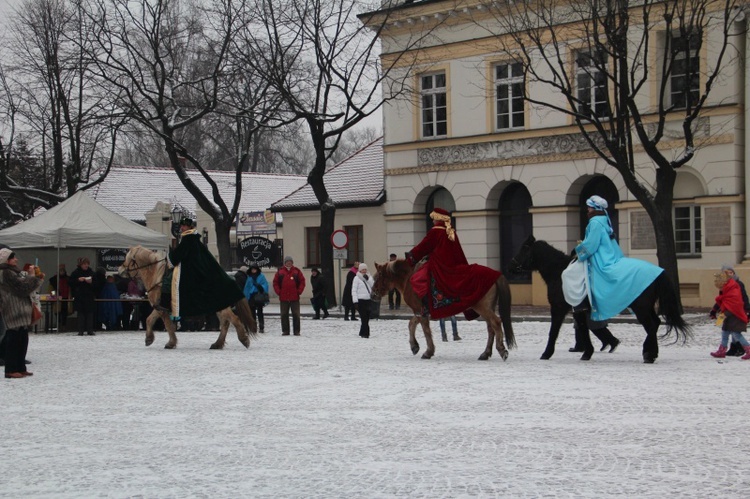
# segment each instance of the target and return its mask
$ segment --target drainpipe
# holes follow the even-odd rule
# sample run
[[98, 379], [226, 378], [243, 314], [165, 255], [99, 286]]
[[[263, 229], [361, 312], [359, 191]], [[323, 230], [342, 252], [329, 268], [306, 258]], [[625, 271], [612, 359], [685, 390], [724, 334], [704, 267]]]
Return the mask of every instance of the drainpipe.
[[748, 169], [750, 166], [750, 30], [748, 30], [748, 23], [745, 18], [745, 14], [741, 13], [738, 19], [740, 25], [745, 34], [744, 55], [744, 63], [742, 83], [744, 88], [743, 117], [744, 132], [743, 155], [744, 191], [745, 217], [745, 254], [743, 258], [745, 262], [750, 260], [750, 176]]

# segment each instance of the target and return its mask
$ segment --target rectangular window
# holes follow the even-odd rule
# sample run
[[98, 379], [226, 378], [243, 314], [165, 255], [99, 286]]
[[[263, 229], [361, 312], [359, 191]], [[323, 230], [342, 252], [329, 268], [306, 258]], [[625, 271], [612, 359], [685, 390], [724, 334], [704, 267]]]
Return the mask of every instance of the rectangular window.
[[577, 52], [576, 61], [576, 81], [577, 97], [579, 104], [579, 112], [587, 116], [602, 118], [608, 116], [608, 93], [606, 68], [607, 60], [606, 54], [600, 53], [595, 56], [589, 51]]
[[701, 254], [702, 224], [700, 206], [695, 205], [674, 207], [673, 211], [676, 252], [678, 256], [696, 256]]
[[504, 130], [524, 127], [524, 77], [522, 63], [504, 63], [495, 66], [496, 112], [496, 130]]
[[686, 108], [689, 103], [692, 107], [697, 103], [699, 96], [700, 74], [700, 64], [699, 51], [701, 44], [700, 36], [692, 36], [687, 39], [675, 36], [672, 40], [671, 52], [673, 59], [670, 82], [670, 102], [674, 108]]
[[429, 75], [422, 75], [420, 78], [421, 84], [420, 93], [422, 109], [422, 137], [427, 138], [447, 136], [447, 107], [446, 78], [445, 73], [437, 73]]
[[348, 246], [346, 266], [348, 267], [352, 266], [355, 261], [362, 263], [364, 262], [363, 227], [362, 224], [357, 226], [345, 226], [344, 229], [348, 237]]
[[319, 227], [305, 227], [305, 234], [306, 255], [305, 266], [307, 267], [320, 266], [321, 264], [319, 238]]

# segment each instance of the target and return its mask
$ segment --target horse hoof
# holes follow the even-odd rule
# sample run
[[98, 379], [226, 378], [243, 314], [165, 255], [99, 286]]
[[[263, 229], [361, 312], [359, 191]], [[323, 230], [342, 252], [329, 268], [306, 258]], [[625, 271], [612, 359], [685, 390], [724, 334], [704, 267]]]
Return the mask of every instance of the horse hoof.
[[551, 357], [551, 355], [545, 353], [544, 352], [540, 358], [540, 360], [549, 360]]
[[655, 359], [653, 358], [644, 356], [644, 363], [649, 364], [653, 364], [655, 361]]
[[427, 360], [431, 359], [432, 355], [428, 355], [427, 353], [424, 353], [421, 358]]
[[478, 360], [485, 361], [489, 360], [490, 357], [491, 356], [486, 353], [484, 353], [479, 356]]
[[153, 344], [154, 340], [153, 338], [147, 338], [145, 341], [145, 346], [149, 346]]
[[215, 343], [210, 346], [210, 349], [214, 350], [215, 349], [222, 349], [223, 347], [223, 345], [218, 345]]
[[592, 357], [593, 353], [585, 353], [581, 356], [580, 360], [585, 361], [589, 361]]
[[248, 338], [244, 338], [246, 339], [241, 340], [241, 343], [247, 348], [249, 348], [250, 344], [250, 340]]
[[414, 356], [415, 355], [419, 352], [419, 346], [417, 345], [411, 347], [411, 350]]
[[500, 353], [500, 355], [503, 361], [506, 361], [509, 355], [510, 354], [506, 351], [504, 351]]
[[167, 343], [164, 348], [167, 349], [174, 349], [175, 347], [175, 345]]

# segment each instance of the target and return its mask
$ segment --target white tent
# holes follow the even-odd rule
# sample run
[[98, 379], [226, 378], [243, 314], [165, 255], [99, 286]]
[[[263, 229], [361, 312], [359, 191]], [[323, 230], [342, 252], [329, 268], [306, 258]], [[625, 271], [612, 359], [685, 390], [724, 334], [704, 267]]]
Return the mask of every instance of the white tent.
[[108, 210], [80, 190], [70, 198], [41, 214], [14, 226], [0, 231], [0, 242], [14, 249], [31, 248], [126, 248], [136, 245], [140, 245], [152, 249], [166, 249], [169, 244], [168, 236], [142, 226]]

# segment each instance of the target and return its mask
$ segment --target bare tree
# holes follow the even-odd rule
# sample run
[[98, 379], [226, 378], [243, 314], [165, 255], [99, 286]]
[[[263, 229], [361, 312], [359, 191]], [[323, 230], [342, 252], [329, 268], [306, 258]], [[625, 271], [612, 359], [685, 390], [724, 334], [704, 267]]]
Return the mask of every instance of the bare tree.
[[[243, 189], [242, 170], [248, 159], [254, 135], [260, 127], [269, 125], [275, 118], [276, 101], [269, 85], [258, 77], [252, 66], [245, 65], [239, 55], [237, 40], [248, 38], [243, 32], [253, 29], [254, 1], [213, 0], [197, 3], [186, 0], [157, 0], [149, 2], [133, 2], [126, 0], [89, 0], [86, 8], [88, 19], [96, 28], [93, 57], [99, 80], [118, 89], [118, 105], [127, 110], [128, 116], [161, 139], [170, 165], [201, 208], [214, 220], [220, 262], [227, 266], [231, 260], [229, 233], [236, 217]], [[225, 200], [210, 173], [219, 163], [232, 163], [236, 174], [234, 195]], [[194, 178], [203, 178], [210, 187], [210, 193], [203, 193]]]
[[88, 188], [104, 179], [112, 162], [118, 130], [122, 123], [121, 116], [113, 109], [107, 92], [102, 92], [92, 83], [86, 61], [88, 27], [83, 23], [78, 3], [66, 0], [27, 0], [21, 4], [9, 25], [5, 55], [1, 104], [7, 119], [12, 121], [10, 136], [6, 137], [5, 153], [13, 158], [13, 144], [17, 134], [23, 137], [26, 151], [39, 158], [37, 165], [41, 170], [37, 176], [41, 183], [25, 184], [10, 168], [0, 173], [3, 190], [13, 198], [26, 200], [37, 206], [51, 207], [79, 190]]
[[[417, 57], [410, 50], [415, 49], [427, 34], [419, 33], [406, 43], [407, 51], [381, 65], [379, 37], [389, 22], [388, 6], [397, 2], [364, 3], [353, 0], [262, 0], [262, 14], [265, 31], [261, 42], [249, 46], [267, 45], [267, 50], [254, 56], [265, 61], [267, 76], [282, 96], [287, 112], [305, 124], [316, 155], [308, 174], [308, 180], [320, 205], [321, 215], [318, 235], [323, 274], [333, 275], [333, 250], [330, 239], [334, 229], [336, 206], [330, 197], [324, 181], [326, 167], [339, 147], [343, 136], [356, 125], [379, 109], [387, 99], [397, 98], [401, 92], [393, 91], [384, 99], [379, 85], [388, 78], [392, 88], [405, 87], [410, 74], [403, 70], [405, 59]], [[328, 300], [334, 304], [336, 293], [331, 285]], [[365, 14], [358, 9], [379, 9]], [[401, 70], [396, 77], [395, 67]]]
[[[594, 153], [620, 173], [628, 189], [646, 210], [655, 228], [658, 261], [678, 286], [679, 280], [672, 216], [673, 192], [678, 169], [691, 161], [697, 149], [707, 138], [697, 133], [700, 118], [710, 109], [708, 98], [730, 61], [737, 61], [737, 51], [731, 46], [732, 36], [744, 34], [736, 22], [742, 20], [741, 1], [690, 0], [664, 1], [648, 0], [540, 0], [536, 2], [512, 2], [498, 9], [488, 3], [487, 10], [495, 13], [496, 28], [487, 28], [497, 39], [504, 55], [519, 65], [526, 80], [524, 99], [536, 107], [569, 115]], [[707, 67], [703, 67], [699, 55], [705, 45], [712, 56]], [[644, 169], [654, 169], [655, 186], [644, 182]], [[648, 165], [637, 155], [642, 151], [648, 156]], [[675, 147], [674, 140], [680, 140], [681, 146]]]

